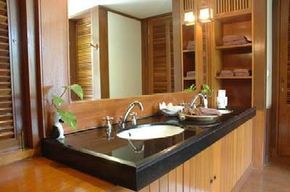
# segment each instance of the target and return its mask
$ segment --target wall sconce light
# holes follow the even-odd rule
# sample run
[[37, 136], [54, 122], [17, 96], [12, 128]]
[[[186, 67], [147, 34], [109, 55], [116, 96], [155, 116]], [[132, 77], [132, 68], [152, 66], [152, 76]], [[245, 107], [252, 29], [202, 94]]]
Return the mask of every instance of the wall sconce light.
[[206, 23], [211, 22], [213, 17], [213, 13], [212, 9], [208, 7], [203, 7], [205, 8], [201, 8], [199, 12], [199, 21], [202, 23]]
[[189, 26], [190, 25], [194, 25], [195, 23], [195, 16], [193, 11], [188, 11], [190, 12], [185, 12], [184, 15], [184, 21], [185, 25]]

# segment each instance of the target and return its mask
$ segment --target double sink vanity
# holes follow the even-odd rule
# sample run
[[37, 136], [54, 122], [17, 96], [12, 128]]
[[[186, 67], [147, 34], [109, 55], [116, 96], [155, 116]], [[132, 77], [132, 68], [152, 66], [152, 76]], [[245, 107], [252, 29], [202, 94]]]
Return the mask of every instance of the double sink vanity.
[[137, 122], [136, 116], [131, 117], [132, 121], [128, 122], [126, 120], [131, 110], [138, 104], [141, 110], [143, 106], [135, 102], [128, 109], [123, 120], [119, 125], [111, 125], [109, 117], [107, 120], [107, 126], [80, 131], [75, 133], [67, 134], [65, 139], [57, 139], [47, 138], [42, 141], [42, 149], [43, 155], [50, 159], [60, 162], [92, 175], [116, 185], [133, 190], [139, 190], [149, 188], [152, 184], [168, 174], [173, 174], [173, 180], [169, 181], [170, 176], [167, 177], [167, 188], [173, 185], [174, 191], [178, 191], [178, 186], [182, 188], [183, 192], [187, 188], [201, 189], [207, 191], [230, 191], [250, 166], [252, 161], [252, 119], [256, 113], [256, 108], [234, 109], [229, 113], [225, 113], [219, 117], [217, 121], [208, 123], [202, 121], [186, 120], [182, 120], [175, 116], [166, 116], [159, 113], [149, 117], [140, 118]]

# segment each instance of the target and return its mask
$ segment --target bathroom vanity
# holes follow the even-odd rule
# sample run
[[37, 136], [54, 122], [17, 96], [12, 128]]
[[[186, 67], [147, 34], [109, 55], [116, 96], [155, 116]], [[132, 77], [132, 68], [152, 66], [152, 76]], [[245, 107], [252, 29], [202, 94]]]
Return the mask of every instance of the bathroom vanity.
[[220, 121], [213, 124], [198, 124], [194, 122], [186, 121], [180, 121], [175, 117], [167, 117], [158, 115], [138, 120], [138, 125], [172, 125], [181, 127], [185, 131], [169, 137], [152, 139], [138, 140], [129, 140], [118, 138], [113, 131], [114, 138], [107, 139], [105, 128], [101, 127], [70, 134], [67, 134], [65, 140], [58, 140], [46, 138], [42, 142], [43, 155], [51, 159], [65, 164], [95, 176], [116, 185], [133, 190], [160, 191], [187, 191], [190, 189], [199, 189], [205, 191], [220, 191], [224, 192], [232, 190], [238, 181], [245, 173], [252, 163], [252, 134], [253, 130], [252, 119], [256, 113], [255, 108], [248, 108], [244, 109], [235, 109], [232, 113], [221, 116]]

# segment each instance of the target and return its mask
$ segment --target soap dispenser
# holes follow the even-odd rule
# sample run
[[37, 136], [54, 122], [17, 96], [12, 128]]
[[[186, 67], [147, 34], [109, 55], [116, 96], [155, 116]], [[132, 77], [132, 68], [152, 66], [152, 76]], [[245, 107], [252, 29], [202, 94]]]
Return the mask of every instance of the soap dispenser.
[[225, 109], [227, 107], [228, 103], [228, 99], [226, 95], [226, 90], [218, 90], [217, 103], [217, 108], [221, 109]]

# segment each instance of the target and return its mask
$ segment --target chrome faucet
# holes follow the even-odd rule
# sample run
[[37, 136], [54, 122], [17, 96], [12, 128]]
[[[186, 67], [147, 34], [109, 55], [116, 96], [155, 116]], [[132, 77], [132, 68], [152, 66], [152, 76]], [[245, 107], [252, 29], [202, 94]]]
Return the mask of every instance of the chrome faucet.
[[201, 103], [202, 100], [203, 106], [204, 108], [208, 108], [208, 100], [205, 95], [204, 95], [200, 93], [194, 97], [190, 105], [191, 108], [196, 108], [196, 102], [199, 97]]
[[[124, 129], [125, 127], [126, 122], [128, 117], [131, 113], [132, 109], [136, 106], [138, 106], [141, 111], [145, 110], [144, 109], [143, 105], [142, 103], [138, 101], [133, 101], [135, 102], [130, 103], [126, 111], [123, 119], [121, 120], [120, 125], [121, 129]], [[133, 114], [133, 119], [132, 124], [134, 125], [138, 124], [136, 122], [136, 116], [137, 115]]]

